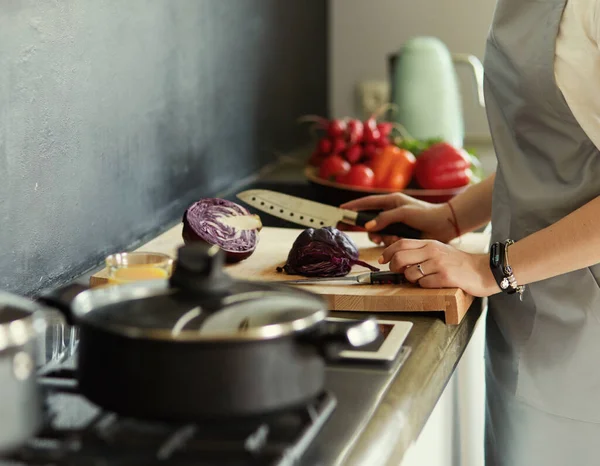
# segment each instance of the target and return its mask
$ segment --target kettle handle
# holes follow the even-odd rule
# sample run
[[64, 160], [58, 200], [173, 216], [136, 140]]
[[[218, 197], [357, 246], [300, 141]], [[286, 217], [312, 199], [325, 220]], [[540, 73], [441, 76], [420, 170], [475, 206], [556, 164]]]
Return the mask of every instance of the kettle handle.
[[477, 95], [478, 101], [481, 107], [485, 107], [484, 90], [483, 86], [484, 72], [483, 66], [479, 59], [475, 55], [454, 53], [452, 55], [452, 59], [455, 65], [466, 65], [470, 67], [474, 74]]

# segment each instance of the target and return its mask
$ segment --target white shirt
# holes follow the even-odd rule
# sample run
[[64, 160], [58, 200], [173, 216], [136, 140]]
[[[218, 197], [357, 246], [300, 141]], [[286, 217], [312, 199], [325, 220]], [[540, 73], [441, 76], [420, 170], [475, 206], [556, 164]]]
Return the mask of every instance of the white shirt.
[[564, 11], [556, 44], [554, 68], [556, 82], [572, 112], [578, 122], [591, 141], [600, 149], [600, 0], [568, 0]]

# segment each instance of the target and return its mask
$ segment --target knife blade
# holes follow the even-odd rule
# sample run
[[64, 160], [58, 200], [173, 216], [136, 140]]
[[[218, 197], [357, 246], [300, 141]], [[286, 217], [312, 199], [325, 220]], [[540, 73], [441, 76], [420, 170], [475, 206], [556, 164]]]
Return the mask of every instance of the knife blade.
[[386, 272], [369, 272], [351, 276], [337, 277], [325, 277], [288, 280], [281, 281], [277, 283], [290, 284], [308, 285], [315, 284], [325, 284], [328, 282], [334, 283], [344, 282], [355, 283], [364, 285], [379, 284], [396, 284], [407, 283], [407, 281], [403, 274], [385, 271]]
[[[375, 218], [382, 211], [352, 211], [305, 199], [269, 190], [254, 189], [244, 191], [237, 194], [238, 198], [253, 207], [274, 216], [303, 226], [317, 228], [328, 226], [335, 227], [340, 223], [364, 227], [366, 223]], [[396, 223], [387, 226], [378, 232], [380, 234], [417, 239], [421, 237], [421, 231], [402, 223]]]

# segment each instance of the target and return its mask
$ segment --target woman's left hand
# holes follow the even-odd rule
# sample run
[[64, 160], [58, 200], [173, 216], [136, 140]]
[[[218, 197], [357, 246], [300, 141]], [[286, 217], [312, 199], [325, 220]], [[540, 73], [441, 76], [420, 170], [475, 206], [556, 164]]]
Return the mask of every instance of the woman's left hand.
[[489, 256], [485, 254], [472, 254], [461, 251], [452, 246], [433, 240], [400, 239], [385, 249], [378, 262], [384, 264], [389, 263], [390, 271], [403, 273], [408, 281], [419, 284], [422, 288], [445, 288], [454, 287], [459, 288], [474, 296], [481, 297], [488, 296], [500, 291], [489, 266]]

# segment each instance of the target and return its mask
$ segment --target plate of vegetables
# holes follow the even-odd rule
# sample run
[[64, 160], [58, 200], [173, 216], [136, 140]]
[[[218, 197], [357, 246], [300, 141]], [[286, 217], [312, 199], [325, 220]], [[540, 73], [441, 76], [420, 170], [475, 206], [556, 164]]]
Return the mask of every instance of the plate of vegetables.
[[303, 117], [303, 121], [310, 121], [317, 136], [315, 148], [304, 170], [305, 176], [319, 191], [319, 196], [331, 203], [339, 204], [366, 195], [399, 192], [434, 203], [445, 202], [481, 179], [481, 165], [476, 156], [462, 148], [458, 148], [440, 139], [418, 140], [411, 137], [400, 125], [387, 121], [378, 121], [375, 114], [365, 121], [350, 118], [329, 120], [318, 116]]

